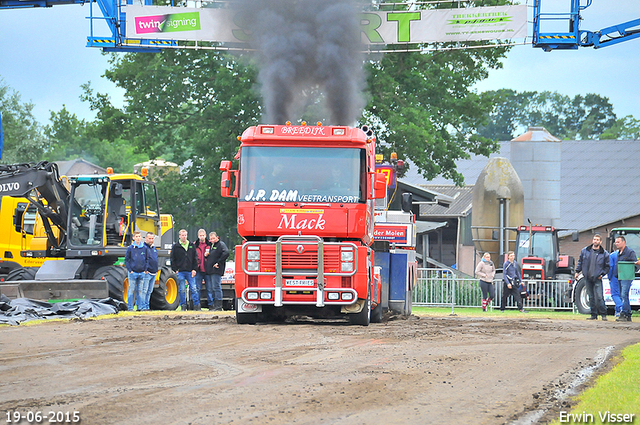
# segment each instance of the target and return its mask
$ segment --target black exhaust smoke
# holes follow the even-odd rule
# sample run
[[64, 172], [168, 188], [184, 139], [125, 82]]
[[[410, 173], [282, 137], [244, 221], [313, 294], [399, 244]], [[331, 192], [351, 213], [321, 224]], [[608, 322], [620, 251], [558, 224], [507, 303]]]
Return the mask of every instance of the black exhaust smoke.
[[[263, 115], [263, 122], [280, 124], [288, 120], [300, 119], [307, 108], [314, 108], [314, 116], [319, 114], [328, 119], [332, 125], [353, 125], [359, 116], [364, 105], [362, 90], [364, 82], [362, 45], [360, 41], [359, 7], [354, 0], [254, 0], [243, 2], [244, 15], [253, 36], [252, 47], [258, 52], [259, 78], [265, 111]], [[318, 112], [318, 106], [325, 111]]]

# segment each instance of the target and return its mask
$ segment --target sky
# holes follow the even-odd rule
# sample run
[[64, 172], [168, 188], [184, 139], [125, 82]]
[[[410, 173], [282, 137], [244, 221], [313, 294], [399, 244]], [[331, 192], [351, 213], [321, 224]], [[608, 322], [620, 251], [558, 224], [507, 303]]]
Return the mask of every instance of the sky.
[[[19, 92], [23, 102], [33, 102], [35, 118], [42, 124], [48, 124], [51, 111], [58, 111], [64, 106], [81, 119], [93, 119], [94, 115], [88, 104], [78, 99], [82, 93], [81, 85], [90, 82], [94, 90], [109, 94], [116, 106], [123, 106], [124, 92], [102, 76], [108, 67], [108, 56], [103, 54], [100, 49], [86, 47], [86, 37], [90, 35], [89, 5], [66, 5], [46, 8], [0, 10], [0, 78], [4, 84]], [[572, 97], [579, 94], [594, 93], [609, 98], [618, 117], [631, 115], [640, 120], [640, 102], [638, 96], [640, 85], [640, 38], [599, 49], [584, 47], [577, 50], [544, 52], [529, 45], [514, 46], [505, 59], [503, 69], [491, 71], [489, 78], [474, 87], [479, 91], [509, 88], [519, 91], [555, 91]], [[593, 4], [582, 12], [582, 29], [594, 31], [631, 20], [640, 18], [640, 0], [593, 0]], [[94, 36], [110, 35], [105, 25], [100, 22], [94, 26]], [[546, 4], [556, 4], [559, 12], [571, 0], [544, 0]], [[102, 16], [95, 5], [93, 13]], [[527, 0], [530, 6], [534, 0]]]

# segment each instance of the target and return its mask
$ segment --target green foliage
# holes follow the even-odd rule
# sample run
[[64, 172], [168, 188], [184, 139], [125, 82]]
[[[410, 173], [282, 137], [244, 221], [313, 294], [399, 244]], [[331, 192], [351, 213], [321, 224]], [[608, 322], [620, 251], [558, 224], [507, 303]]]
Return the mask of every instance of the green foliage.
[[498, 68], [506, 48], [495, 48], [464, 51], [459, 50], [425, 53], [386, 54], [380, 61], [369, 64], [368, 79], [369, 101], [361, 121], [373, 127], [379, 141], [380, 149], [387, 159], [390, 152], [395, 151], [401, 159], [410, 160], [427, 180], [442, 175], [462, 185], [463, 177], [456, 170], [456, 160], [469, 158], [469, 153], [487, 155], [496, 150], [496, 143], [478, 134], [475, 129], [485, 123], [492, 108], [492, 97], [475, 93], [470, 88], [473, 84], [487, 76], [489, 68]]
[[157, 54], [143, 53], [111, 57], [111, 68], [105, 73], [106, 77], [125, 90], [126, 106], [122, 109], [114, 108], [106, 95], [86, 91], [86, 99], [97, 114], [96, 127], [91, 131], [95, 137], [112, 141], [124, 140], [151, 158], [161, 157], [182, 166], [182, 175], [169, 175], [158, 184], [162, 212], [173, 213], [177, 227], [194, 228], [204, 227], [207, 231], [214, 230], [231, 246], [237, 241], [235, 199], [220, 197], [220, 160], [233, 158], [239, 147], [237, 137], [246, 128], [257, 123], [260, 112], [258, 97], [253, 90], [255, 71], [230, 55], [209, 51], [167, 50]]
[[487, 117], [488, 123], [480, 128], [479, 132], [482, 136], [495, 140], [503, 141], [510, 140], [525, 131], [529, 127], [545, 127], [552, 135], [565, 140], [581, 140], [602, 138], [602, 134], [616, 122], [616, 116], [613, 111], [613, 107], [607, 98], [596, 94], [576, 95], [573, 99], [557, 92], [519, 92], [509, 89], [485, 92], [485, 95], [494, 99], [494, 107]]
[[21, 103], [21, 96], [15, 91], [6, 86], [0, 78], [0, 112], [2, 113], [3, 135], [3, 151], [1, 161], [6, 164], [17, 163], [34, 162], [42, 160], [42, 155], [46, 147], [46, 142], [42, 132], [42, 128], [36, 121], [32, 113], [34, 105], [30, 102], [26, 103]]
[[608, 129], [601, 134], [600, 139], [605, 140], [609, 139], [622, 140], [636, 140], [640, 139], [640, 120], [635, 119], [633, 116], [629, 115], [619, 119]]
[[112, 167], [116, 173], [132, 172], [134, 164], [144, 161], [149, 158], [142, 154], [136, 154], [133, 146], [125, 140], [119, 137], [112, 140], [105, 140], [97, 138], [96, 123], [88, 123], [84, 120], [80, 120], [63, 106], [63, 109], [56, 113], [52, 112], [50, 120], [52, 124], [45, 127], [45, 133], [48, 138], [49, 147], [45, 155], [45, 160], [54, 161], [70, 160], [81, 158], [105, 168]]

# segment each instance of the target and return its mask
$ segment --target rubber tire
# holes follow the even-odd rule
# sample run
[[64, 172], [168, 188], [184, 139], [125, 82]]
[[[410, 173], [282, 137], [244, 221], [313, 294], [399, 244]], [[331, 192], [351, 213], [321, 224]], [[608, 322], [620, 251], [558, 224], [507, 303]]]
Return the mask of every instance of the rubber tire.
[[583, 278], [576, 283], [574, 294], [574, 301], [576, 305], [577, 309], [580, 314], [591, 314], [591, 310], [589, 304], [589, 298], [586, 286], [586, 280]]
[[249, 324], [253, 325], [257, 323], [257, 318], [258, 314], [256, 313], [238, 313], [238, 308], [239, 302], [237, 298], [235, 304], [236, 316], [236, 320], [237, 324]]
[[371, 314], [371, 323], [381, 323], [383, 318], [383, 312], [382, 305], [380, 302], [373, 310]]
[[126, 302], [126, 289], [128, 286], [128, 277], [127, 270], [121, 266], [112, 265], [110, 266], [105, 266], [98, 268], [94, 274], [94, 279], [99, 279], [103, 278], [107, 280], [109, 293], [109, 297], [117, 300]]
[[154, 310], [176, 310], [180, 304], [180, 299], [178, 291], [178, 283], [177, 274], [167, 267], [163, 267], [160, 269], [159, 286], [153, 289], [150, 300], [150, 307]]
[[6, 281], [15, 281], [34, 280], [38, 269], [37, 267], [19, 267], [10, 271], [6, 277]]
[[349, 321], [352, 325], [356, 325], [367, 326], [371, 323], [371, 311], [370, 294], [368, 293], [365, 301], [365, 305], [361, 311], [362, 312], [349, 314]]

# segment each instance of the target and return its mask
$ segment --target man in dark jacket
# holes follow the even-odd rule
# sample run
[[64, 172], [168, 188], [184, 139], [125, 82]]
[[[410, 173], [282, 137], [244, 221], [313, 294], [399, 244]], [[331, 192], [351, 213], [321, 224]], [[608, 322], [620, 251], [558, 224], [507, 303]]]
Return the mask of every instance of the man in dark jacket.
[[188, 282], [195, 310], [200, 310], [200, 301], [199, 292], [196, 287], [195, 282], [195, 277], [198, 264], [197, 252], [193, 244], [187, 240], [187, 232], [184, 228], [179, 231], [179, 241], [173, 245], [170, 256], [172, 269], [177, 272], [178, 284], [178, 289], [180, 298], [181, 310], [187, 310], [187, 306], [185, 290], [185, 281]]
[[582, 272], [589, 297], [591, 315], [587, 320], [596, 320], [599, 313], [603, 320], [607, 321], [606, 312], [607, 312], [604, 300], [602, 281], [602, 277], [608, 274], [610, 267], [610, 260], [608, 252], [601, 246], [601, 235], [595, 234], [592, 240], [592, 245], [582, 248], [576, 269], [575, 276], [577, 280], [579, 275]]
[[621, 280], [618, 274], [618, 265], [623, 261], [632, 262], [639, 266], [640, 263], [634, 251], [626, 245], [626, 241], [625, 236], [616, 236], [615, 243], [618, 253], [616, 266], [614, 270], [614, 276], [617, 277], [620, 287], [620, 296], [622, 299], [622, 309], [620, 315], [615, 321], [632, 321], [629, 294], [631, 285], [634, 280]]
[[226, 261], [229, 256], [229, 251], [225, 243], [221, 241], [215, 232], [211, 232], [209, 235], [209, 240], [211, 243], [211, 248], [205, 262], [206, 272], [209, 277], [207, 287], [207, 291], [209, 299], [213, 298], [213, 310], [218, 311], [222, 310], [222, 295], [221, 279], [224, 274], [226, 265]]
[[515, 253], [512, 251], [508, 251], [507, 258], [503, 266], [503, 285], [500, 311], [504, 313], [506, 306], [506, 301], [509, 296], [513, 296], [514, 299], [520, 312], [526, 313], [523, 307], [523, 302], [520, 294], [521, 274], [517, 263], [515, 260]]

